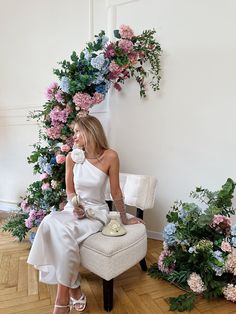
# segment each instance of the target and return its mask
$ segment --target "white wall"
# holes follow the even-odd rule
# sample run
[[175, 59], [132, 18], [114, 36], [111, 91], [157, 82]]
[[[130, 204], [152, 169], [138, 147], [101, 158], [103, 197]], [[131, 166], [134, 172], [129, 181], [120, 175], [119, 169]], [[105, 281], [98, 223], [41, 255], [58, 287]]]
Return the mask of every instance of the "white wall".
[[[119, 152], [122, 171], [154, 175], [159, 180], [155, 208], [144, 213], [148, 229], [155, 232], [160, 232], [165, 224], [165, 216], [170, 207], [176, 199], [188, 200], [189, 192], [198, 184], [213, 190], [218, 189], [229, 176], [235, 179], [235, 138], [236, 94], [234, 86], [236, 69], [236, 39], [234, 35], [236, 27], [235, 13], [236, 5], [234, 0], [150, 0], [126, 1], [120, 0], [68, 1], [4, 0], [0, 0], [3, 8], [0, 12], [0, 20], [5, 26], [0, 28], [2, 43], [0, 54], [1, 69], [0, 78], [1, 153], [0, 157], [2, 178], [0, 184], [0, 199], [16, 200], [32, 178], [30, 167], [25, 162], [30, 150], [27, 144], [34, 143], [36, 127], [17, 122], [18, 108], [31, 106], [39, 106], [43, 101], [43, 91], [52, 78], [52, 68], [56, 66], [56, 62], [68, 57], [73, 49], [82, 49], [89, 38], [89, 3], [94, 5], [94, 15], [93, 24], [95, 32], [103, 28], [110, 29], [121, 24], [129, 24], [138, 35], [143, 29], [157, 28], [157, 37], [163, 49], [161, 91], [155, 94], [149, 87], [147, 99], [140, 101], [137, 84], [132, 81], [127, 83], [121, 92], [112, 91], [109, 100], [110, 131], [109, 136], [111, 144]], [[24, 172], [24, 177], [18, 175], [20, 168]], [[21, 109], [22, 118], [25, 111]], [[105, 5], [110, 5], [109, 11]]]

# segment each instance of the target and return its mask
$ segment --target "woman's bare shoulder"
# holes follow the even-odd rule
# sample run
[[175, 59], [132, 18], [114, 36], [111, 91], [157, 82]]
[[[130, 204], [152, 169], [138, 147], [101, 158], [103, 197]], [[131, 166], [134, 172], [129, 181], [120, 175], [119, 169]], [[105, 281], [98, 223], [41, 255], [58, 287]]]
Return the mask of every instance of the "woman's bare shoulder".
[[104, 157], [105, 157], [111, 160], [118, 160], [118, 153], [114, 150], [110, 148], [108, 149], [104, 152]]
[[66, 157], [66, 164], [69, 165], [73, 165], [76, 163], [72, 160], [71, 153], [72, 152], [69, 152]]

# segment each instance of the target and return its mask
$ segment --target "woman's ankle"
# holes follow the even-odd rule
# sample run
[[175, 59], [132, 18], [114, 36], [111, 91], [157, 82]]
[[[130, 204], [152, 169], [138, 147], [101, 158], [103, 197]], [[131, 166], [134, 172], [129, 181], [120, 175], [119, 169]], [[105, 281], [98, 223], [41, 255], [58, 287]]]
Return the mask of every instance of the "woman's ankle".
[[70, 293], [71, 297], [75, 299], [79, 299], [80, 298], [82, 294], [80, 286], [79, 287], [74, 289], [70, 289]]

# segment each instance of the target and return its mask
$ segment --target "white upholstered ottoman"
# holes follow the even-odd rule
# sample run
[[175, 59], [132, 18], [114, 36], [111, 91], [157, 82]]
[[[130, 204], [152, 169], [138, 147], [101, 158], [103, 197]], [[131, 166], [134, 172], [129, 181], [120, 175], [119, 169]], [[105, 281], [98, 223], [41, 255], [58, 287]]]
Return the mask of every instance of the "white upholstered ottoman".
[[[111, 237], [105, 236], [100, 232], [92, 235], [85, 240], [80, 246], [80, 251], [81, 265], [103, 279], [103, 287], [104, 309], [107, 311], [111, 311], [113, 306], [113, 279], [139, 262], [143, 271], [147, 270], [145, 258], [147, 250], [147, 237], [145, 224], [136, 224], [134, 225], [125, 225], [127, 232], [124, 236], [118, 237]], [[154, 177], [150, 176], [121, 173], [120, 176], [120, 182], [126, 205], [137, 207], [137, 217], [143, 218], [143, 210], [153, 207], [154, 203], [156, 186], [157, 181]], [[107, 189], [106, 197], [110, 209], [112, 209], [112, 200], [108, 184]]]

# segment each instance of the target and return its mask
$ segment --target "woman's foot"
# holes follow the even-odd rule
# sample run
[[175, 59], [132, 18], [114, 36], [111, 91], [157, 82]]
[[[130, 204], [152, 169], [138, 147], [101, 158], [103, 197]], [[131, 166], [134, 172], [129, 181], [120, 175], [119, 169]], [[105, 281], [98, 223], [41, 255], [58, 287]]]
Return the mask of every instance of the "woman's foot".
[[54, 308], [53, 314], [68, 314], [70, 312], [71, 308], [72, 307], [68, 304], [69, 305], [62, 305], [56, 304], [55, 303]]
[[84, 293], [82, 293], [80, 286], [79, 287], [74, 289], [70, 289], [70, 291], [71, 299], [70, 299], [74, 309], [77, 311], [81, 312], [85, 309], [86, 305], [86, 297]]
[[84, 310], [86, 306], [86, 297], [84, 293], [81, 293], [81, 296], [77, 299], [76, 299], [72, 297], [71, 296], [71, 301], [73, 305], [73, 308], [77, 311], [81, 312], [84, 311]]

